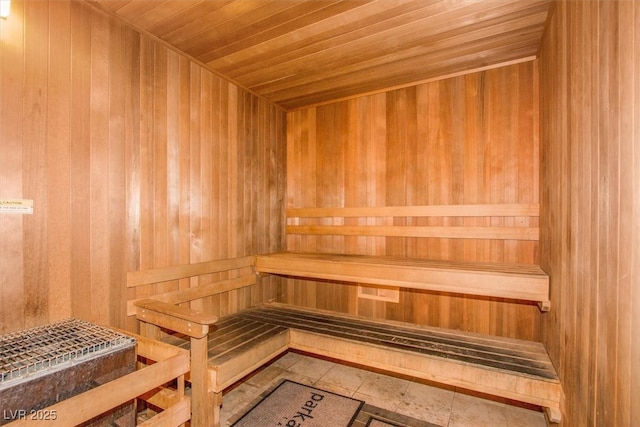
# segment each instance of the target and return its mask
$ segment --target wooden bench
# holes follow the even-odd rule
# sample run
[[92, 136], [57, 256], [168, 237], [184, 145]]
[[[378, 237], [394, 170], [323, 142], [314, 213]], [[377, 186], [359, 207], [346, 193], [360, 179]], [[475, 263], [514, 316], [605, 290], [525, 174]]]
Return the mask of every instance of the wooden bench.
[[[388, 256], [372, 256], [315, 252], [285, 252], [257, 255], [256, 260], [256, 272], [297, 277], [400, 287], [478, 296], [494, 297], [536, 302], [542, 311], [550, 310], [549, 289], [549, 277], [538, 265], [526, 264], [471, 262], [404, 258]], [[292, 240], [296, 236], [334, 236], [430, 238], [535, 241], [539, 239], [538, 219], [539, 204], [486, 204], [481, 205], [388, 206], [384, 207], [324, 208], [305, 208], [287, 209], [287, 234]], [[424, 218], [436, 218], [441, 225], [424, 225]]]
[[[219, 425], [219, 413], [224, 389], [288, 349], [294, 349], [357, 364], [541, 406], [553, 422], [560, 421], [561, 386], [543, 344], [391, 322], [375, 322], [353, 317], [279, 305], [269, 305], [248, 309], [221, 319], [213, 315], [200, 313], [176, 304], [255, 283], [255, 274], [246, 274], [233, 279], [194, 288], [171, 292], [149, 299], [133, 301], [131, 305], [139, 320], [181, 333], [187, 338], [168, 337], [174, 344], [191, 349], [192, 426]], [[140, 277], [146, 277], [144, 283], [153, 283], [154, 276], [168, 281], [193, 274], [210, 274], [233, 265], [246, 270], [248, 261], [246, 257], [239, 260], [227, 260], [130, 274], [131, 283], [140, 283]]]
[[531, 265], [484, 263], [400, 258], [394, 257], [288, 252], [256, 255], [256, 272], [299, 277], [392, 286], [462, 294], [505, 298], [537, 302], [542, 311], [550, 310], [548, 276], [539, 266]]
[[[471, 390], [550, 408], [557, 408], [561, 394], [558, 378], [542, 344], [442, 329], [373, 321], [342, 315], [281, 305], [270, 304], [248, 309], [221, 319], [208, 337], [208, 366], [211, 380], [217, 390], [221, 391], [269, 360], [291, 348], [330, 358]], [[188, 350], [191, 342], [174, 338], [173, 343]]]

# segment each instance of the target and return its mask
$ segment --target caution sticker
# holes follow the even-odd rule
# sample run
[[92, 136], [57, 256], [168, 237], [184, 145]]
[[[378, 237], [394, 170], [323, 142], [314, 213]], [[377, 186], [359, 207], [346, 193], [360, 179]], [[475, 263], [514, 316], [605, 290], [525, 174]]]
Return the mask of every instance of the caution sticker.
[[33, 214], [33, 200], [23, 199], [18, 199], [0, 198], [0, 214]]

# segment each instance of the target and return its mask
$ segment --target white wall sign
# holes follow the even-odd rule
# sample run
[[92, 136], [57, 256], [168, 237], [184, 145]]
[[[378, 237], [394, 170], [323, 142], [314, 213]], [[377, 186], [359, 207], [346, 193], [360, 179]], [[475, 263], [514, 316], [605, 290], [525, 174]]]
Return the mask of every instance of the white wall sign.
[[33, 200], [25, 199], [18, 199], [0, 198], [0, 214], [33, 214]]

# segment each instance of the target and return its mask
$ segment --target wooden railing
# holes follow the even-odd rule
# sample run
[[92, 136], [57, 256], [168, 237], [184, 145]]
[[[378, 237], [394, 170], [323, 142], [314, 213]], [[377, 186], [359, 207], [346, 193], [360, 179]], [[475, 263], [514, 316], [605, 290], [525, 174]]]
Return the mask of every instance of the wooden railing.
[[191, 424], [195, 426], [210, 426], [219, 424], [219, 411], [213, 412], [212, 407], [220, 407], [216, 403], [221, 397], [220, 391], [215, 389], [208, 372], [207, 361], [207, 336], [211, 327], [218, 319], [217, 315], [210, 313], [203, 313], [178, 304], [196, 300], [252, 285], [256, 283], [256, 276], [254, 272], [254, 256], [204, 262], [186, 265], [181, 265], [127, 273], [127, 287], [150, 285], [164, 282], [230, 271], [234, 270], [239, 276], [235, 278], [204, 284], [185, 289], [166, 292], [140, 299], [135, 299], [128, 301], [129, 310], [141, 321], [141, 330], [151, 337], [157, 337], [155, 328], [160, 327], [186, 335], [190, 341], [190, 362], [191, 368], [190, 377], [194, 379], [191, 383], [192, 400], [191, 417]]
[[[139, 424], [140, 426], [157, 427], [170, 427], [183, 425], [190, 419], [191, 407], [191, 398], [185, 395], [185, 376], [190, 370], [189, 352], [139, 335], [134, 335], [137, 341], [136, 350], [139, 360], [136, 371], [36, 412], [40, 414], [46, 414], [47, 420], [28, 414], [10, 424], [15, 427], [43, 425], [65, 427], [79, 425], [123, 404], [138, 399], [151, 402], [157, 408], [163, 409], [158, 414]], [[165, 386], [174, 380], [178, 386], [174, 389]], [[133, 334], [122, 331], [129, 336]]]
[[[291, 208], [286, 211], [287, 223], [286, 232], [290, 235], [331, 235], [442, 238], [467, 239], [532, 240], [539, 240], [539, 228], [535, 226], [455, 226], [433, 226], [417, 225], [410, 222], [401, 225], [393, 223], [399, 218], [411, 218], [442, 217], [453, 218], [474, 217], [527, 218], [539, 216], [539, 204], [482, 204], [480, 205], [451, 205], [405, 206], [326, 208]], [[371, 218], [387, 218], [382, 224], [350, 225], [345, 223], [346, 218], [360, 218], [364, 220]], [[336, 224], [326, 224], [328, 219]]]
[[[135, 271], [127, 273], [127, 287], [131, 288], [210, 274], [246, 268], [253, 268], [254, 260], [253, 256], [209, 261], [185, 265], [173, 266], [141, 271]], [[179, 304], [193, 300], [230, 291], [255, 284], [256, 280], [255, 275], [245, 275], [236, 278], [220, 281], [206, 285], [163, 293], [154, 297], [156, 300], [171, 304]], [[127, 315], [136, 315], [136, 302], [147, 298], [139, 298], [127, 301]]]

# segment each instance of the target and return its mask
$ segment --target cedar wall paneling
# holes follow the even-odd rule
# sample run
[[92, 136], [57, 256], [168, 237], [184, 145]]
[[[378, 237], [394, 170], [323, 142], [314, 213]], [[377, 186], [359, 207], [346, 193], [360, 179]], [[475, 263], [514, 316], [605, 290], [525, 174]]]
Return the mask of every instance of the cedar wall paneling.
[[564, 426], [640, 426], [640, 369], [640, 181], [640, 4], [636, 1], [563, 1], [554, 3], [543, 41], [540, 59], [541, 91], [541, 200], [541, 264], [550, 273], [552, 310], [546, 315], [542, 325], [543, 338], [561, 378], [566, 397]]
[[[71, 316], [121, 327], [135, 328], [134, 320], [125, 316], [126, 300], [165, 289], [189, 286], [189, 281], [132, 289], [125, 288], [126, 271], [231, 257], [281, 249], [283, 245], [283, 216], [286, 149], [285, 112], [217, 77], [195, 63], [82, 2], [73, 0], [12, 1], [12, 16], [0, 22], [0, 198], [34, 199], [34, 215], [0, 215], [0, 334]], [[223, 314], [279, 294], [276, 280], [266, 279], [262, 288], [257, 286], [214, 297], [206, 304]]]
[[[294, 111], [288, 114], [287, 207], [342, 207], [408, 205], [511, 203], [538, 203], [539, 189], [538, 105], [537, 68], [535, 61], [514, 65], [337, 103]], [[374, 302], [357, 298], [356, 286], [349, 285], [290, 280], [287, 289], [287, 302], [369, 316], [538, 340], [540, 315], [536, 306], [495, 300], [407, 290], [401, 292], [400, 303]], [[460, 239], [309, 236], [288, 236], [287, 248], [293, 250], [356, 253], [478, 261], [538, 263], [538, 242]], [[499, 218], [395, 218], [399, 222], [423, 225], [502, 225]], [[517, 218], [521, 226], [538, 226], [538, 218]], [[384, 219], [366, 219], [372, 223], [388, 221]]]

